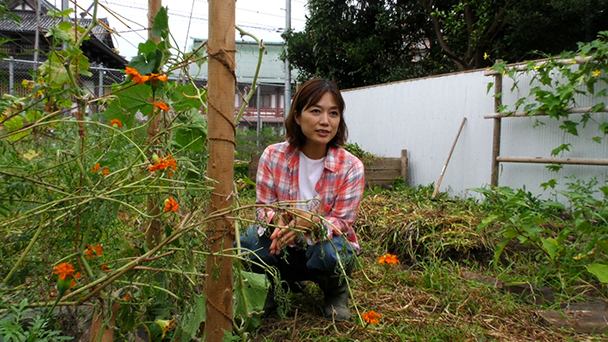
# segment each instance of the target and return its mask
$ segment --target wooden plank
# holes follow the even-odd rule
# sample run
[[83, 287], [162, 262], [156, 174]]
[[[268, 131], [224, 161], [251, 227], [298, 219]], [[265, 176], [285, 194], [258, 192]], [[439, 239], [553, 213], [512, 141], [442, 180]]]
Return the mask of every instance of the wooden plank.
[[401, 158], [381, 158], [383, 159], [379, 159], [372, 161], [369, 165], [365, 165], [366, 169], [400, 169], [401, 167]]
[[365, 175], [366, 179], [390, 180], [396, 179], [396, 178], [400, 177], [400, 170], [398, 169], [386, 170], [369, 170], [365, 169]]
[[407, 186], [408, 180], [408, 172], [407, 174], [408, 169], [408, 165], [409, 163], [407, 155], [407, 151], [408, 150], [404, 149], [401, 151], [401, 155], [400, 162], [401, 160], [400, 171], [402, 179]]
[[[567, 111], [568, 114], [574, 114], [599, 113], [608, 113], [608, 106], [606, 106], [601, 108], [594, 112], [592, 112], [592, 107], [577, 107], [569, 108]], [[524, 117], [533, 117], [527, 112], [523, 112], [517, 111], [519, 112], [514, 112], [508, 115], [497, 112], [484, 116], [484, 119], [509, 118]], [[545, 112], [538, 112], [532, 116], [548, 116], [549, 114]]]

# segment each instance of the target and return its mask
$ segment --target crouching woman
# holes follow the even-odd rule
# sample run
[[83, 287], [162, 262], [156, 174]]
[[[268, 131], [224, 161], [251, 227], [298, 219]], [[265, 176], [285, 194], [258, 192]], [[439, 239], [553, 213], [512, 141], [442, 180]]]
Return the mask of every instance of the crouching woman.
[[[354, 256], [359, 253], [358, 239], [352, 226], [364, 191], [364, 168], [361, 161], [341, 147], [346, 141], [348, 132], [344, 117], [345, 104], [339, 89], [335, 83], [325, 79], [314, 79], [302, 85], [295, 95], [286, 123], [286, 141], [268, 146], [260, 158], [256, 179], [256, 203], [262, 205], [256, 212], [258, 224], [251, 227], [241, 236], [242, 247], [255, 252], [250, 259], [260, 260], [268, 265], [276, 267], [282, 280], [291, 285], [306, 280], [316, 282], [324, 293], [324, 316], [340, 321], [348, 320], [351, 314], [348, 305], [349, 291], [343, 275], [349, 276], [354, 266]], [[265, 308], [271, 308], [273, 297], [270, 293]]]

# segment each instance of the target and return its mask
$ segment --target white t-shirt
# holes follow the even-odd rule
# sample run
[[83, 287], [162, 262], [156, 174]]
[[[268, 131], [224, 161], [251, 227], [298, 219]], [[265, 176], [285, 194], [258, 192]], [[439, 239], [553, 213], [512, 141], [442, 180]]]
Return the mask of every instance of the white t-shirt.
[[[315, 189], [318, 182], [322, 174], [324, 167], [325, 157], [315, 160], [308, 158], [304, 153], [300, 151], [299, 179], [298, 200], [303, 202], [296, 207], [305, 210], [315, 212], [319, 211], [313, 208], [318, 205], [318, 201], [309, 201], [311, 200], [319, 197]], [[305, 234], [308, 245], [313, 245], [314, 243], [309, 235]], [[325, 234], [329, 237], [331, 237], [331, 232], [328, 228]], [[308, 201], [305, 204], [304, 201]], [[322, 211], [323, 206], [321, 206]]]
[[[315, 190], [316, 185], [323, 173], [325, 157], [315, 160], [309, 158], [302, 152], [300, 152], [299, 181], [298, 201], [307, 201], [319, 197]], [[303, 203], [297, 207], [305, 210], [309, 210], [312, 208]]]

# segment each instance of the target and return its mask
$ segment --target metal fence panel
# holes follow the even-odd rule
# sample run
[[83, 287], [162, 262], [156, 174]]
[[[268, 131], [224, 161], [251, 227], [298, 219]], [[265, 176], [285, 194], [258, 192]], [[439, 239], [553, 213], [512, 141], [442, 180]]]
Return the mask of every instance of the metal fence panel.
[[[365, 150], [383, 157], [399, 157], [402, 149], [407, 149], [409, 157], [409, 185], [425, 185], [437, 182], [463, 117], [467, 119], [444, 176], [440, 190], [456, 196], [478, 196], [467, 189], [484, 186], [491, 182], [492, 138], [493, 122], [483, 117], [494, 112], [493, 91], [487, 92], [488, 84], [494, 81], [493, 77], [484, 76], [484, 69], [404, 81], [343, 91], [346, 104], [345, 118], [349, 128], [349, 141], [357, 144]], [[608, 158], [608, 144], [597, 144], [590, 139], [598, 135], [597, 128], [587, 127], [579, 131], [579, 137], [565, 136], [558, 123], [548, 118], [539, 118], [544, 125], [534, 128], [534, 119], [522, 118], [503, 119], [501, 155], [549, 157], [552, 149], [565, 142], [572, 142], [574, 149], [561, 157]], [[559, 174], [550, 173], [542, 164], [513, 164], [501, 163], [499, 184], [516, 188], [524, 187], [536, 195], [550, 196], [539, 185], [553, 178], [575, 175], [581, 179], [597, 178], [601, 185], [607, 181], [608, 168], [604, 166], [565, 165]], [[519, 94], [525, 93], [525, 86], [505, 96], [505, 104], [513, 104]], [[604, 101], [608, 103], [605, 99], [576, 99], [582, 105]], [[607, 121], [608, 114], [594, 114], [593, 119], [603, 122]], [[506, 93], [512, 86], [506, 78], [502, 89]], [[529, 83], [523, 80], [520, 85]]]

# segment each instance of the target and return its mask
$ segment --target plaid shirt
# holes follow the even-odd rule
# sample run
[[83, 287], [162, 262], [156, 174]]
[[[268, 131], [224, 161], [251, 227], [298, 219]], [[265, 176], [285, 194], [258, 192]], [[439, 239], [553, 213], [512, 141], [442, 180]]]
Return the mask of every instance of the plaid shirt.
[[[359, 204], [362, 198], [364, 187], [364, 166], [360, 160], [342, 148], [329, 148], [326, 157], [322, 174], [315, 189], [323, 205], [323, 209], [321, 213], [325, 218], [324, 222], [333, 236], [343, 234], [355, 249], [359, 253], [359, 247], [357, 237], [352, 225], [355, 219]], [[288, 142], [282, 142], [267, 147], [260, 158], [258, 168], [256, 180], [256, 203], [271, 205], [278, 202], [298, 200], [300, 150], [290, 146]], [[270, 223], [276, 212], [271, 208], [258, 208], [256, 215], [259, 222]]]

